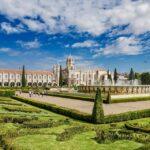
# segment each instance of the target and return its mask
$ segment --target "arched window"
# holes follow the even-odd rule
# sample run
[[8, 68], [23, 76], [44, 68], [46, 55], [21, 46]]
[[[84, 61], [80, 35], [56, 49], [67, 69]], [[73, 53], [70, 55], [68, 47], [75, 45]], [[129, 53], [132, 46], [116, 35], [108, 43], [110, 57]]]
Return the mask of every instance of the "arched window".
[[11, 87], [14, 87], [15, 85], [14, 81], [13, 83], [12, 81], [10, 84]]
[[18, 87], [22, 85], [21, 84], [20, 82], [16, 82], [18, 83], [16, 84]]

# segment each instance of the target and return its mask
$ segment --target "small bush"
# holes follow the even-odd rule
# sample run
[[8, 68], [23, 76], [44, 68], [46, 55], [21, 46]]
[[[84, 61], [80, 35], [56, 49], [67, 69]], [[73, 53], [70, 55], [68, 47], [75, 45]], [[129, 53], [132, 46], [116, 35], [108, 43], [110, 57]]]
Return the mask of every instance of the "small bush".
[[89, 128], [88, 128], [84, 126], [76, 126], [74, 127], [73, 127], [65, 129], [65, 131], [60, 134], [58, 134], [56, 140], [59, 141], [65, 141], [71, 139], [74, 135], [89, 131]]
[[107, 141], [125, 140], [131, 140], [142, 143], [149, 143], [150, 141], [150, 135], [146, 134], [139, 134], [132, 132], [134, 131], [124, 130], [108, 130], [110, 131], [98, 130], [100, 131], [96, 131], [96, 135], [97, 135], [95, 139], [98, 143], [103, 143]]

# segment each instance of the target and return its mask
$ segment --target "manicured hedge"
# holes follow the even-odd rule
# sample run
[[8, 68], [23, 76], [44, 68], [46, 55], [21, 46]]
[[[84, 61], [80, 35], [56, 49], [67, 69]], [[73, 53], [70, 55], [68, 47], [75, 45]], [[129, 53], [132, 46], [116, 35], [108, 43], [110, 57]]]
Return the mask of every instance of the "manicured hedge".
[[52, 96], [61, 97], [65, 98], [69, 98], [79, 100], [88, 101], [92, 101], [93, 102], [94, 101], [94, 97], [90, 96], [83, 95], [79, 95], [64, 93], [49, 93], [45, 95]]
[[[92, 122], [92, 116], [90, 114], [84, 113], [81, 112], [73, 109], [66, 108], [52, 104], [47, 103], [45, 102], [41, 102], [30, 99], [28, 99], [16, 96], [11, 97], [19, 101], [24, 102], [28, 104], [30, 104], [37, 107], [52, 111], [53, 112], [67, 116], [71, 117], [75, 119], [81, 120], [83, 121]], [[150, 109], [146, 109], [144, 110], [134, 111], [123, 113], [118, 114], [114, 115], [109, 115], [104, 117], [104, 123], [111, 123], [124, 121], [138, 119], [143, 118], [150, 117]]]
[[143, 97], [135, 97], [127, 98], [123, 98], [111, 99], [111, 103], [117, 103], [130, 102], [142, 101], [146, 101], [150, 100], [150, 96], [147, 96]]
[[48, 121], [42, 120], [35, 120], [29, 121], [31, 120], [24, 122], [23, 123], [23, 127], [32, 128], [46, 128], [57, 127], [61, 125], [68, 125], [70, 123], [68, 119], [64, 120], [61, 120], [55, 121], [51, 119], [52, 120], [46, 120]]
[[150, 129], [148, 128], [144, 128], [130, 124], [125, 124], [125, 127], [129, 130], [138, 131], [148, 133], [150, 133]]
[[56, 140], [59, 141], [66, 141], [72, 139], [74, 135], [83, 133], [84, 132], [90, 131], [91, 129], [85, 126], [73, 126], [75, 127], [67, 128], [65, 129], [64, 132], [61, 133], [57, 135], [57, 136]]
[[124, 113], [117, 114], [115, 115], [111, 115], [105, 116], [105, 123], [109, 123], [118, 122], [130, 120], [138, 119], [143, 118], [150, 117], [150, 109], [146, 109], [144, 110], [132, 111]]
[[91, 122], [92, 118], [91, 120], [91, 115], [84, 113], [81, 112], [73, 109], [66, 108], [52, 104], [47, 103], [43, 102], [39, 102], [34, 100], [24, 98], [16, 96], [11, 97], [19, 101], [24, 102], [28, 104], [30, 104], [37, 107], [52, 111], [53, 112], [67, 116], [71, 117], [75, 119], [81, 120], [89, 122]]
[[8, 111], [12, 111], [13, 112], [17, 111], [22, 112], [35, 113], [40, 113], [41, 111], [41, 110], [34, 108], [30, 107], [32, 108], [28, 107], [22, 106], [3, 106], [2, 108]]
[[15, 96], [15, 91], [14, 90], [4, 89], [0, 89], [0, 96], [9, 97], [13, 96], [14, 94]]

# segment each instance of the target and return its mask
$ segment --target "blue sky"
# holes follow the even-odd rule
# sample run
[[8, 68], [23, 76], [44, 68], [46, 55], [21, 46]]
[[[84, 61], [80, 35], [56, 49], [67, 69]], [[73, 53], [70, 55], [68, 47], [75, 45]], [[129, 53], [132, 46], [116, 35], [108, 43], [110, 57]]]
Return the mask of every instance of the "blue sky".
[[70, 0], [49, 0], [45, 1], [41, 0], [28, 0], [24, 1], [16, 0], [0, 0], [0, 68], [18, 68], [24, 64], [25, 64], [28, 69], [48, 69], [52, 68], [52, 65], [58, 63], [65, 65], [65, 60], [68, 55], [72, 55], [78, 68], [90, 68], [101, 67], [107, 69], [114, 70], [115, 66], [120, 72], [128, 72], [132, 66], [135, 71], [150, 71], [150, 0]]

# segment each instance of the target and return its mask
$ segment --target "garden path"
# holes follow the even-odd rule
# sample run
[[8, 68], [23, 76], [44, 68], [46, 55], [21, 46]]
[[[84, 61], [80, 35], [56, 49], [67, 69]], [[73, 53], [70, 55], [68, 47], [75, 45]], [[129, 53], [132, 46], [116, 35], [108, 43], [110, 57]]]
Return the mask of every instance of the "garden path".
[[[72, 99], [56, 97], [52, 96], [43, 96], [33, 95], [31, 98], [38, 101], [45, 102], [46, 102], [60, 106], [68, 108], [75, 109], [82, 112], [89, 113], [91, 114], [92, 113], [93, 105], [95, 103], [86, 101]], [[131, 102], [121, 103], [107, 104], [103, 104], [104, 111], [105, 115], [115, 114], [122, 113], [130, 111], [133, 111], [145, 109], [150, 109], [150, 101], [141, 101], [137, 102]], [[29, 98], [29, 94], [27, 93], [23, 93], [18, 96], [20, 96], [25, 98]]]

